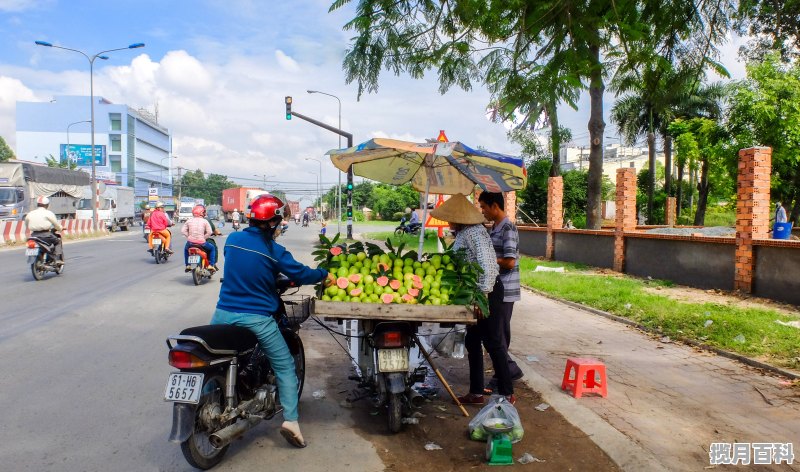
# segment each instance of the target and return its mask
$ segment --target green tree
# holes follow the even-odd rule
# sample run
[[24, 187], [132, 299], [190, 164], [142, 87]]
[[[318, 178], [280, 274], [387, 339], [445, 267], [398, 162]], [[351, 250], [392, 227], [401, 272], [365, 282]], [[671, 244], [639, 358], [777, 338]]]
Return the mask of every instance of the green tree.
[[796, 0], [775, 0], [771, 1], [753, 0], [739, 0], [736, 18], [736, 24], [739, 29], [740, 34], [754, 37], [741, 52], [750, 59], [759, 61], [774, 51], [778, 51], [783, 61], [787, 61], [800, 56], [800, 2]]
[[51, 154], [45, 157], [46, 166], [50, 167], [63, 168], [72, 170], [77, 169], [78, 165], [74, 161], [61, 160], [57, 159]]
[[552, 166], [552, 161], [548, 158], [544, 157], [531, 161], [527, 168], [528, 174], [528, 180], [525, 188], [517, 192], [517, 196], [521, 200], [520, 207], [524, 213], [538, 223], [546, 222], [547, 218], [547, 194], [548, 180]]
[[373, 187], [373, 205], [372, 210], [379, 215], [381, 220], [392, 220], [395, 213], [402, 212], [407, 208], [416, 208], [419, 204], [419, 192], [413, 189], [410, 184], [406, 184], [399, 186], [393, 186], [386, 184], [378, 184]]
[[0, 162], [5, 162], [16, 158], [12, 149], [8, 145], [2, 136], [0, 136]]
[[202, 170], [198, 169], [193, 171], [188, 171], [175, 183], [175, 187], [179, 189], [182, 196], [187, 197], [200, 198], [204, 200], [207, 205], [216, 204], [221, 204], [222, 192], [224, 189], [238, 187], [238, 185], [230, 181], [226, 176], [218, 174], [209, 174], [207, 178], [205, 174]]

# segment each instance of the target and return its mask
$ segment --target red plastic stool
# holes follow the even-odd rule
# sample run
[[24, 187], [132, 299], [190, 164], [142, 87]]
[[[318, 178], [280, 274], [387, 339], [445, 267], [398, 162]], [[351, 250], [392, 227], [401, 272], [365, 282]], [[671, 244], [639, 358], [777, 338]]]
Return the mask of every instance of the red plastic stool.
[[[595, 393], [603, 397], [607, 397], [607, 381], [605, 368], [604, 364], [596, 359], [588, 358], [568, 358], [567, 361], [561, 388], [572, 392], [575, 398], [580, 398], [582, 394]], [[574, 378], [571, 378], [571, 374], [574, 368], [575, 374]], [[600, 378], [599, 383], [596, 379], [597, 374]]]

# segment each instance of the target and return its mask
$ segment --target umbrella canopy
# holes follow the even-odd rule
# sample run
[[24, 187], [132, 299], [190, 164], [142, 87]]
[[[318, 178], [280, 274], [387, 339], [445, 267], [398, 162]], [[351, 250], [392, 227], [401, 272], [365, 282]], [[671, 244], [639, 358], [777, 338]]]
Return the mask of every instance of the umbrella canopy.
[[339, 169], [346, 172], [352, 164], [354, 174], [380, 182], [396, 185], [401, 185], [410, 182], [417, 191], [450, 195], [471, 193], [476, 184], [486, 191], [495, 192], [505, 192], [524, 188], [527, 177], [523, 161], [515, 157], [471, 148], [459, 142], [441, 143], [416, 143], [392, 139], [376, 138], [350, 148], [329, 151], [333, 164]]

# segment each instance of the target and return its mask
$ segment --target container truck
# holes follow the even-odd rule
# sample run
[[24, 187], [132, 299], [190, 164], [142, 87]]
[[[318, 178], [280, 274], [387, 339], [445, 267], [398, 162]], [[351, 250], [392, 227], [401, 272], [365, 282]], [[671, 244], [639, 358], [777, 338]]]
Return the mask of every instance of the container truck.
[[26, 214], [36, 208], [36, 199], [41, 196], [49, 197], [50, 201], [49, 209], [60, 219], [74, 218], [76, 214], [76, 202], [83, 197], [85, 190], [90, 188], [90, 176], [86, 172], [59, 168], [53, 168], [37, 164], [14, 161], [0, 163], [0, 221], [7, 220], [23, 220]]
[[247, 222], [247, 210], [252, 200], [261, 195], [270, 193], [265, 190], [259, 188], [240, 187], [222, 190], [222, 209], [225, 221], [231, 221], [231, 215], [234, 209], [238, 210], [241, 216], [243, 222]]
[[[110, 231], [116, 231], [120, 229], [127, 230], [134, 225], [135, 210], [134, 203], [134, 189], [129, 187], [99, 183], [98, 186], [99, 197], [98, 208], [98, 222], [103, 222]], [[77, 217], [81, 219], [92, 219], [92, 210], [91, 187], [85, 193], [83, 198], [77, 203]]]

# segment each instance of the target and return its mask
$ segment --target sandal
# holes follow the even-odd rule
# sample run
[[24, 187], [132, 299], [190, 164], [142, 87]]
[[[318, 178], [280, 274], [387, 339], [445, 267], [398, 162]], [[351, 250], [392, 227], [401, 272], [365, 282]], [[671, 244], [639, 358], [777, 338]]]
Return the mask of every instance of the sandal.
[[280, 432], [282, 436], [286, 439], [288, 443], [295, 447], [300, 448], [305, 448], [307, 445], [300, 434], [293, 431], [286, 426], [282, 426]]

